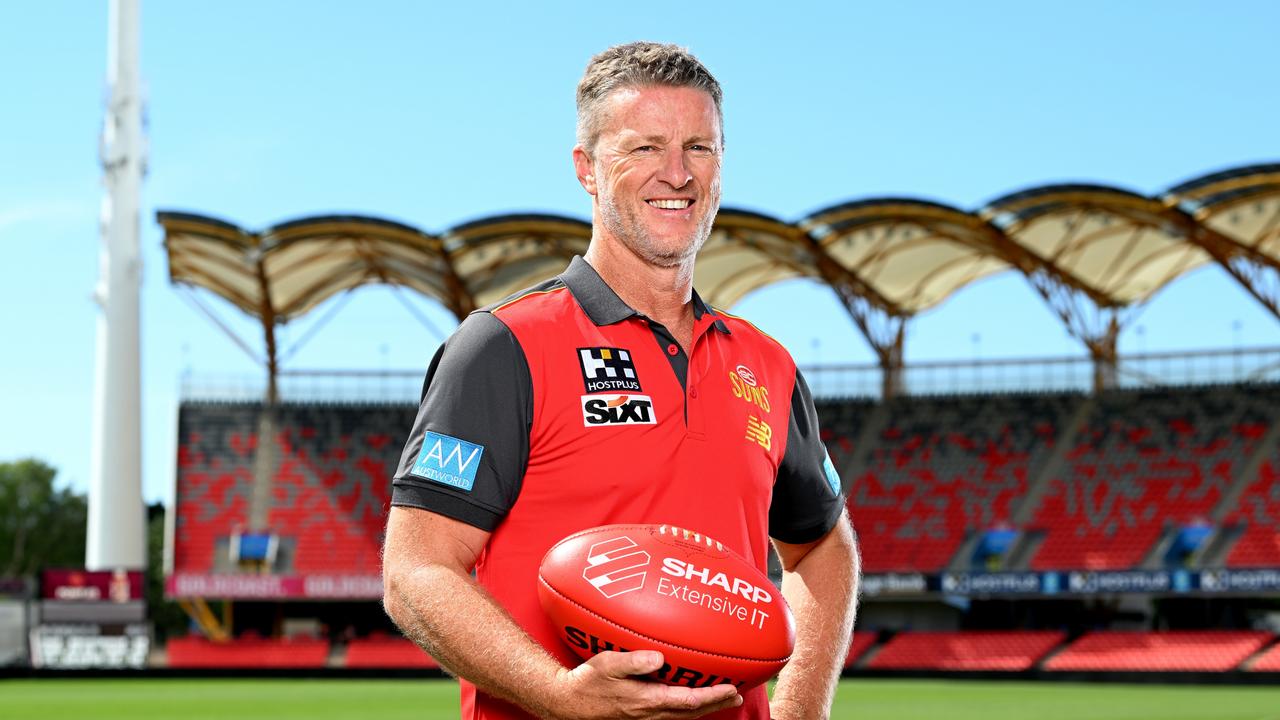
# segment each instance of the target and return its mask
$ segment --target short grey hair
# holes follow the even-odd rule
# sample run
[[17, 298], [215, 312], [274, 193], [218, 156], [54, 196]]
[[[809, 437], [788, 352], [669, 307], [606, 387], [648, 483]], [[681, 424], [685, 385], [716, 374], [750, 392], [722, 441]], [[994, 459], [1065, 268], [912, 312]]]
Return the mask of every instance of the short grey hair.
[[650, 42], [634, 42], [608, 48], [591, 59], [577, 88], [577, 141], [589, 154], [593, 153], [600, 132], [601, 118], [601, 105], [610, 94], [620, 89], [650, 86], [686, 87], [702, 90], [712, 98], [723, 135], [722, 91], [718, 82], [702, 63], [686, 49], [676, 45]]

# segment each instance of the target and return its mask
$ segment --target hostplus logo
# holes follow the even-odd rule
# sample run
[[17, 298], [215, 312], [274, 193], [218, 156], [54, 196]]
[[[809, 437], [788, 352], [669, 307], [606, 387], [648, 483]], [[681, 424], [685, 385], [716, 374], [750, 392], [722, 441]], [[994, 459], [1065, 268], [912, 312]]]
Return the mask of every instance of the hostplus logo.
[[628, 350], [618, 348], [596, 347], [594, 348], [578, 348], [577, 352], [585, 388], [587, 393], [606, 392], [640, 392], [641, 388], [634, 363]]
[[612, 598], [625, 593], [641, 589], [644, 584], [651, 557], [648, 552], [639, 549], [636, 543], [628, 537], [620, 536], [592, 545], [588, 551], [587, 564], [582, 577], [607, 598]]

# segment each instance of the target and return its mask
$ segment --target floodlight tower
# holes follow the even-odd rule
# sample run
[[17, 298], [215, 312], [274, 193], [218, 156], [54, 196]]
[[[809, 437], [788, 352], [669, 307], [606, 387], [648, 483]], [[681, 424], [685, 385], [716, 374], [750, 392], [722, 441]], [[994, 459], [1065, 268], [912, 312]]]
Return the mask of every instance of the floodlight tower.
[[108, 65], [109, 98], [101, 141], [105, 191], [101, 211], [100, 274], [94, 297], [100, 309], [97, 325], [91, 471], [86, 548], [87, 569], [142, 568], [145, 564], [143, 510], [141, 483], [139, 302], [142, 267], [139, 238], [139, 203], [145, 160], [139, 64], [139, 0], [111, 0], [109, 16]]

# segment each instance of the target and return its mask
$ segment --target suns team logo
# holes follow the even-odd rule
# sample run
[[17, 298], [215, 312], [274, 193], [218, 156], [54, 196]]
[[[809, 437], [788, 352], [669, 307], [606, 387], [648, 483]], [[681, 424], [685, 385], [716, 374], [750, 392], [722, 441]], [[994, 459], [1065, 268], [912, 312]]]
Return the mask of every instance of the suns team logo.
[[753, 405], [767, 413], [771, 410], [768, 388], [759, 384], [756, 374], [747, 366], [739, 364], [736, 368], [728, 373], [733, 396]]

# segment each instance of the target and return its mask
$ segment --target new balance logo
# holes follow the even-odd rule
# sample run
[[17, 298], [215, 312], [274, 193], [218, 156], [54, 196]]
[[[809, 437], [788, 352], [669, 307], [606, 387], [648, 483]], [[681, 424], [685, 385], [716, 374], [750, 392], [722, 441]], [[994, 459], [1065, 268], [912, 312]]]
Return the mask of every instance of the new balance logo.
[[611, 598], [624, 593], [641, 589], [644, 584], [650, 559], [649, 552], [637, 549], [637, 544], [625, 535], [592, 545], [588, 551], [587, 564], [582, 577], [607, 598]]
[[771, 450], [771, 446], [772, 428], [765, 422], [753, 415], [748, 417], [746, 433], [746, 439], [754, 442], [766, 450]]

